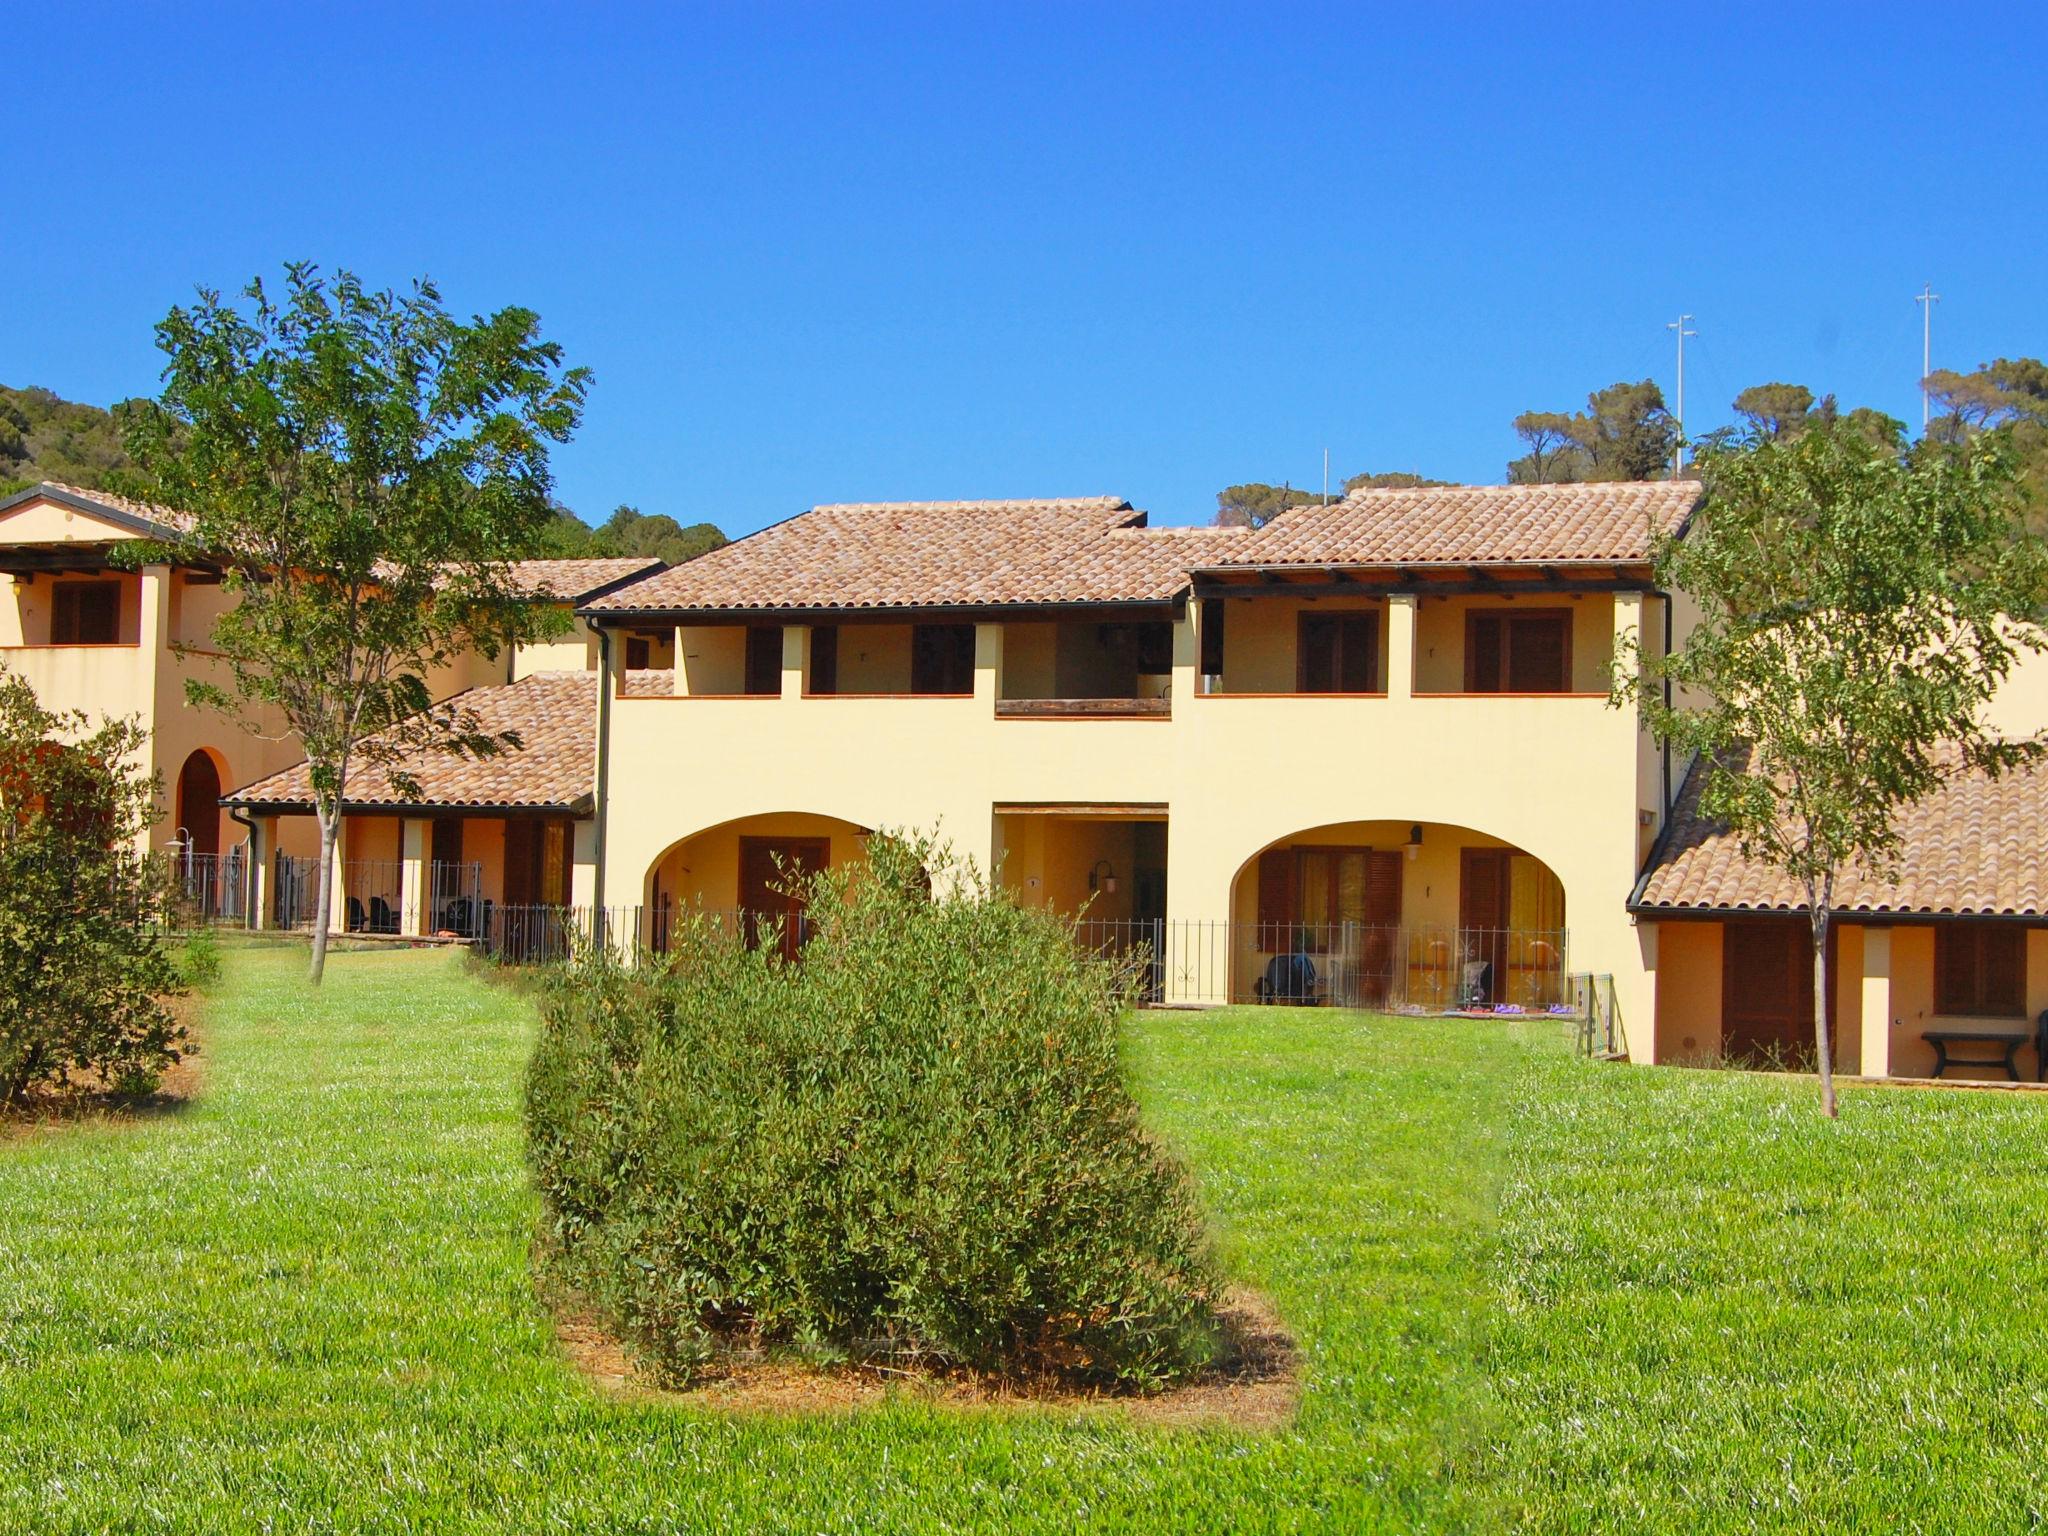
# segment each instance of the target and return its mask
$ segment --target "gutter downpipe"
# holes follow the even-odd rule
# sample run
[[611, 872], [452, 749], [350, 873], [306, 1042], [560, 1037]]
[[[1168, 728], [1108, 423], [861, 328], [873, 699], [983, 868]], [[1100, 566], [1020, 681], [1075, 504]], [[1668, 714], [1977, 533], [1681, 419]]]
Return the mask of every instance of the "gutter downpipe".
[[[1660, 822], [1667, 821], [1672, 809], [1672, 753], [1671, 744], [1668, 738], [1661, 743], [1662, 803], [1660, 807]], [[1657, 595], [1663, 609], [1663, 659], [1667, 662], [1672, 652], [1674, 633], [1673, 601], [1670, 592], [1658, 591]], [[1667, 670], [1662, 682], [1663, 701], [1668, 713], [1673, 701], [1673, 687]]]
[[595, 777], [595, 819], [593, 940], [600, 946], [606, 945], [607, 849], [609, 747], [613, 685], [610, 629], [600, 624], [595, 624], [599, 653], [599, 685]]
[[248, 834], [247, 842], [251, 850], [250, 866], [247, 874], [248, 888], [244, 895], [245, 913], [245, 927], [253, 931], [258, 927], [254, 896], [256, 884], [254, 862], [254, 821], [242, 806], [228, 806], [230, 819], [245, 828]]

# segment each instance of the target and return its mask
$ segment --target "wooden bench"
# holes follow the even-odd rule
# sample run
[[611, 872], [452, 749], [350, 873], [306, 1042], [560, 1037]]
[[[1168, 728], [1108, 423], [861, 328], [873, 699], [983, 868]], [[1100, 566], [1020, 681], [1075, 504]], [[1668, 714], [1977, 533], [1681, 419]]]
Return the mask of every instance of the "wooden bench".
[[[2029, 1043], [2035, 1044], [2037, 1055], [2037, 1077], [2048, 1082], [2048, 1023], [2048, 1012], [2044, 1012], [2036, 1027], [1986, 1025], [1941, 1027], [1924, 1031], [1922, 1036], [1935, 1050], [1936, 1062], [1932, 1076], [1939, 1079], [1949, 1067], [2002, 1068], [2013, 1082], [2022, 1080], [2017, 1059], [2019, 1051]], [[1955, 1045], [1981, 1045], [2000, 1052], [1998, 1057], [1952, 1055], [1950, 1047]]]

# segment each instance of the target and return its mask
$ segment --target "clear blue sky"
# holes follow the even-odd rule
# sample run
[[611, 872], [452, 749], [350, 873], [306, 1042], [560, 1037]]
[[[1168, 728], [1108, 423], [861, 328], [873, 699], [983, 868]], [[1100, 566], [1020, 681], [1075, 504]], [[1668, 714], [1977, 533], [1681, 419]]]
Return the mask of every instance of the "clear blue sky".
[[1317, 485], [1325, 445], [1335, 474], [1401, 467], [1466, 481], [1499, 481], [1521, 408], [1569, 408], [1617, 377], [1673, 379], [1669, 319], [1693, 311], [1688, 424], [1714, 425], [1740, 386], [1782, 377], [1918, 422], [1919, 285], [1937, 285], [1936, 366], [2048, 350], [2048, 220], [2036, 131], [2048, 24], [2027, 6], [1967, 15], [1904, 7], [1341, 8], [1084, 6], [467, 8], [417, 1], [387, 8], [17, 5], [8, 21], [16, 107], [0, 255], [0, 379], [99, 403], [155, 389], [152, 323], [200, 283], [229, 287], [300, 255], [392, 284], [429, 272], [460, 310], [525, 303], [598, 379], [583, 434], [558, 460], [562, 498], [593, 521], [621, 502], [743, 532], [822, 500], [1120, 493], [1165, 521], [1203, 520], [1223, 484], [1254, 478]]

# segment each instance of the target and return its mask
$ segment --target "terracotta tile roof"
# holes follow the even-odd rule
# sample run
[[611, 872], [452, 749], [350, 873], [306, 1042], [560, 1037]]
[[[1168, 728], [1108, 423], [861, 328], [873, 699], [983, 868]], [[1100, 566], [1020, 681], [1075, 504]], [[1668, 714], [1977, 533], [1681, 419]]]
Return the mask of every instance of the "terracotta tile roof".
[[1116, 497], [1082, 499], [823, 505], [595, 601], [588, 606], [595, 613], [708, 609], [870, 608], [1167, 601], [1186, 586], [1186, 564], [1206, 536], [1244, 537], [1224, 530], [1144, 530], [1145, 515]]
[[1358, 491], [1331, 505], [1292, 508], [1262, 529], [1148, 528], [1145, 514], [1112, 497], [1059, 501], [876, 503], [823, 506], [590, 602], [591, 612], [949, 607], [1167, 601], [1188, 589], [1190, 572], [1276, 565], [1640, 564], [1651, 554], [1652, 532], [1680, 525], [1700, 495], [1697, 483], [1683, 481], [1545, 486], [1456, 487]]
[[1642, 563], [1652, 555], [1652, 530], [1669, 530], [1683, 522], [1701, 495], [1697, 481], [1361, 489], [1327, 506], [1308, 505], [1288, 509], [1260, 529], [1241, 554], [1218, 565], [1454, 565], [1524, 563]]
[[657, 557], [639, 557], [568, 559], [539, 559], [511, 562], [511, 576], [514, 587], [533, 598], [552, 597], [569, 602], [580, 602], [637, 576], [651, 575], [666, 568], [666, 563]]
[[[1907, 810], [1900, 819], [1904, 846], [1897, 881], [1886, 883], [1852, 871], [1837, 893], [1838, 910], [1846, 913], [2040, 916], [2048, 912], [2048, 858], [2043, 857], [2043, 829], [2048, 827], [2048, 769], [2008, 773], [1993, 780], [1977, 774], [1961, 776]], [[1804, 912], [1804, 893], [1786, 875], [1745, 861], [1732, 834], [1700, 814], [1699, 801], [1705, 776], [1696, 766], [1684, 786], [1672, 820], [1630, 906], [1639, 911], [1702, 909]]]
[[[398, 795], [380, 766], [352, 770], [344, 799], [346, 805], [365, 807], [411, 804], [456, 807], [507, 806], [587, 811], [593, 783], [597, 674], [590, 672], [542, 672], [510, 684], [473, 688], [446, 701], [474, 714], [482, 730], [520, 732], [524, 748], [481, 761], [442, 753], [414, 753], [402, 766], [418, 780], [420, 793], [415, 799]], [[311, 773], [303, 762], [222, 797], [226, 803], [253, 806], [302, 806], [311, 804]]]

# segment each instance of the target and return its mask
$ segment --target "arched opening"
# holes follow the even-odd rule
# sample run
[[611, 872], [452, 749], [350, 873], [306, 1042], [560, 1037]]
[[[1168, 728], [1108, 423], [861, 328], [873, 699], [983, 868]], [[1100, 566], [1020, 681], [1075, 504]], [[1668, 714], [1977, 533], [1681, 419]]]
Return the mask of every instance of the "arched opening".
[[188, 851], [198, 857], [212, 858], [220, 854], [222, 809], [219, 803], [223, 788], [220, 762], [210, 750], [201, 747], [189, 754], [179, 773], [176, 800], [176, 820], [182, 836], [189, 838]]
[[679, 912], [707, 913], [734, 921], [749, 943], [776, 942], [793, 958], [802, 943], [805, 913], [800, 878], [864, 859], [868, 829], [836, 817], [807, 812], [782, 812], [745, 817], [704, 830], [671, 846], [650, 866], [645, 890], [654, 948], [665, 949], [671, 925]]
[[1540, 1010], [1566, 1002], [1566, 917], [1563, 885], [1546, 863], [1515, 846], [1475, 830], [1447, 824], [1375, 819], [1307, 828], [1274, 842], [1245, 861], [1232, 883], [1231, 993], [1234, 1000], [1313, 1003], [1432, 1012], [1469, 1008]]

